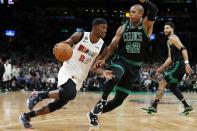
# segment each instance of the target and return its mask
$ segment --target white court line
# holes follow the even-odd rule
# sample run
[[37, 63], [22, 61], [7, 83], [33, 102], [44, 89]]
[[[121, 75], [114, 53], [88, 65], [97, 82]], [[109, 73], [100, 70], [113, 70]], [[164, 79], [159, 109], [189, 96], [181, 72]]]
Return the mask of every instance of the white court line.
[[[84, 117], [69, 117], [71, 118], [67, 117], [68, 118], [53, 119], [44, 120], [36, 121], [31, 122], [31, 124], [38, 123], [50, 122], [57, 121], [67, 120], [72, 119], [70, 120], [77, 119], [86, 119], [86, 118], [85, 114]], [[133, 116], [141, 114], [145, 114], [146, 115], [146, 113], [137, 113], [133, 114], [125, 114], [111, 115], [105, 115], [101, 117], [123, 117], [128, 116], [126, 117]], [[10, 127], [17, 126], [21, 125], [19, 121], [18, 123], [14, 123], [9, 125], [1, 126], [0, 127], [1, 128], [5, 128]], [[159, 114], [180, 114], [177, 112], [158, 112], [160, 113], [156, 113]], [[154, 116], [155, 118], [156, 114], [155, 115], [151, 115], [147, 114], [147, 115], [152, 116]], [[193, 111], [190, 113], [196, 112], [197, 112], [197, 111]], [[172, 124], [176, 126], [178, 124]], [[187, 116], [184, 117], [188, 118]]]

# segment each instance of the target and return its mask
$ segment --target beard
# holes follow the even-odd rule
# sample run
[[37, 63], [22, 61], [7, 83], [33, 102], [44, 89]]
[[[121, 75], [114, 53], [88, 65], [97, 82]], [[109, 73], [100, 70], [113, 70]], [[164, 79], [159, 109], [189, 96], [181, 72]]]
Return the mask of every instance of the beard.
[[167, 37], [168, 37], [172, 34], [171, 31], [166, 34], [164, 35]]

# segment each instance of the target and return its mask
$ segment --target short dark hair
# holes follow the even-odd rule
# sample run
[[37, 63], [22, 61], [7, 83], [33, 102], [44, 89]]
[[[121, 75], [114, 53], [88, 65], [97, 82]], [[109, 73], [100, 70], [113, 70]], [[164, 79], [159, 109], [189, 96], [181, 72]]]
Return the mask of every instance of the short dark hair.
[[166, 22], [165, 25], [169, 25], [171, 28], [175, 29], [175, 24], [172, 22]]
[[95, 18], [92, 22], [92, 26], [94, 26], [100, 24], [108, 24], [107, 20], [103, 18]]

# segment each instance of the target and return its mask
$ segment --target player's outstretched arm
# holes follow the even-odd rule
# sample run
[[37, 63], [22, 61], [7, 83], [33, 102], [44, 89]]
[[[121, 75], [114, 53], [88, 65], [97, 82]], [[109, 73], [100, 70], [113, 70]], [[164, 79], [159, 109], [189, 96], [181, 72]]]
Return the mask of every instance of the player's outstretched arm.
[[155, 4], [154, 4], [149, 0], [139, 0], [145, 8], [146, 6], [148, 10], [147, 15], [144, 20], [143, 23], [144, 28], [146, 33], [149, 38], [152, 33], [153, 31], [153, 26], [156, 19], [158, 9], [157, 8]]
[[103, 52], [103, 55], [102, 53], [100, 57], [99, 55], [95, 62], [93, 66], [93, 68], [95, 68], [102, 67], [105, 63], [108, 58], [114, 53], [114, 49], [115, 51], [118, 47], [119, 42], [122, 36], [124, 25], [122, 26], [120, 26], [116, 32], [116, 34], [113, 38], [110, 44]]
[[119, 42], [122, 36], [122, 34], [124, 30], [124, 25], [122, 26], [120, 26], [116, 32], [116, 34], [113, 38], [110, 44], [107, 48], [107, 52], [104, 58], [102, 59], [106, 61], [114, 52], [118, 47], [118, 46], [120, 42]]

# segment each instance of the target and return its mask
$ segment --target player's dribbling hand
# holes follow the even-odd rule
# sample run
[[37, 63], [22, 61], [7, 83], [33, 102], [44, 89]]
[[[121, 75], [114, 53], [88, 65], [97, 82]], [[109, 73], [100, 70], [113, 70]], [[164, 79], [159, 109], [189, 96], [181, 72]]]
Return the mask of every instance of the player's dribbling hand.
[[186, 63], [185, 68], [186, 72], [189, 76], [190, 75], [194, 72], [193, 71], [188, 63], [187, 65]]
[[107, 79], [113, 79], [111, 78], [116, 77], [112, 74], [113, 72], [109, 70], [104, 70], [103, 72], [103, 76]]

